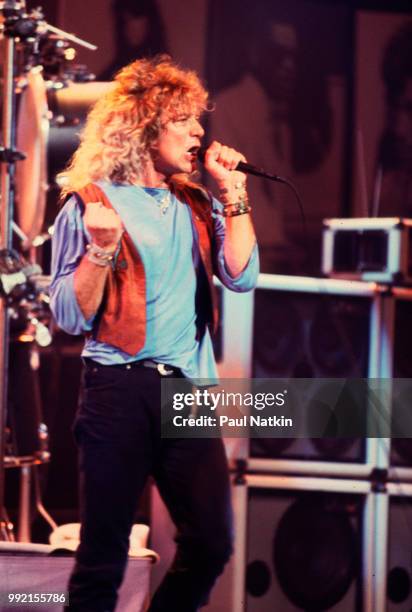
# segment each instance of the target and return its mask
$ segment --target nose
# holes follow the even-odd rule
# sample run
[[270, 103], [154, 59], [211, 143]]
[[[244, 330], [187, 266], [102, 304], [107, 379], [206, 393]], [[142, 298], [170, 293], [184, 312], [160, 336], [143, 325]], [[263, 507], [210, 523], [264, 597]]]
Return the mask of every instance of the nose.
[[193, 119], [191, 125], [191, 135], [196, 136], [200, 138], [203, 137], [204, 133], [205, 133], [203, 128], [199, 121], [196, 117], [193, 117]]

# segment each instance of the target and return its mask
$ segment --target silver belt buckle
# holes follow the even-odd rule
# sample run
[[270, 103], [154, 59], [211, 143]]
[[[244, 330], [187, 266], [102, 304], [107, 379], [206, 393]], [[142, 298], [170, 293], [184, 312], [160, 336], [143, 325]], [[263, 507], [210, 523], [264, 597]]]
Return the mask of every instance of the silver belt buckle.
[[169, 376], [173, 374], [173, 370], [167, 370], [165, 364], [159, 363], [157, 365], [157, 369], [161, 376]]

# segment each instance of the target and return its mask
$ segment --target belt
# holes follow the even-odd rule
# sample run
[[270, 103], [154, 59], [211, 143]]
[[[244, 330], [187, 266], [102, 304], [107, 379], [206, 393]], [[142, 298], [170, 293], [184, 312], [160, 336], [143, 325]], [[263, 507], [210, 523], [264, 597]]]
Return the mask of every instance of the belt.
[[[153, 360], [149, 359], [147, 360], [143, 360], [139, 362], [143, 367], [155, 369], [163, 376], [169, 376], [175, 373], [180, 373], [180, 369], [174, 367], [167, 364], [159, 363]], [[128, 364], [131, 365], [133, 364]]]
[[156, 369], [160, 375], [165, 376], [177, 375], [180, 376], [182, 375], [180, 369], [170, 365], [157, 362], [151, 359], [148, 359], [119, 364], [113, 364], [107, 365], [101, 364], [86, 356], [83, 360], [86, 365], [93, 367], [111, 367], [129, 370], [133, 368], [139, 367], [143, 367], [152, 369]]

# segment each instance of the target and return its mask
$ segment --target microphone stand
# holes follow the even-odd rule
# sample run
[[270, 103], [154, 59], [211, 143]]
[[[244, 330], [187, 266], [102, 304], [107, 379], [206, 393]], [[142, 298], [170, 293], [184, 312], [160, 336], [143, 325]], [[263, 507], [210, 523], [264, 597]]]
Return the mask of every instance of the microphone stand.
[[[16, 162], [25, 159], [25, 154], [16, 150], [16, 93], [15, 88], [16, 74], [17, 44], [29, 46], [37, 42], [39, 36], [43, 36], [51, 32], [94, 51], [97, 47], [45, 22], [40, 8], [27, 14], [24, 0], [5, 0], [0, 3], [1, 30], [3, 46], [3, 76], [2, 145], [0, 149], [0, 249], [11, 249], [14, 205], [14, 182]], [[0, 296], [0, 540], [11, 540], [11, 531], [5, 508], [5, 451], [6, 441], [5, 437], [8, 403], [9, 343], [9, 315], [7, 301]]]

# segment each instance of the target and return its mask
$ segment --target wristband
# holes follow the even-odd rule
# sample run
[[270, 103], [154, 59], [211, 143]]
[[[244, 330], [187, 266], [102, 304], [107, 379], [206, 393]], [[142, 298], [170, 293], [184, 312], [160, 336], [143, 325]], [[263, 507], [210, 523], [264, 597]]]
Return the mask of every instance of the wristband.
[[113, 259], [116, 249], [108, 251], [101, 247], [93, 243], [87, 245], [87, 256], [90, 261], [95, 264], [101, 267], [107, 267]]
[[237, 216], [248, 213], [253, 209], [249, 204], [249, 200], [245, 199], [247, 200], [242, 200], [234, 204], [231, 204], [227, 206], [224, 206], [223, 215], [225, 217], [232, 217]]
[[228, 204], [236, 204], [241, 201], [247, 199], [246, 185], [246, 181], [239, 181], [233, 185], [233, 189], [237, 192], [236, 194], [237, 198], [235, 202], [230, 202], [228, 194], [230, 189], [224, 188], [220, 188], [220, 199], [223, 203]]

